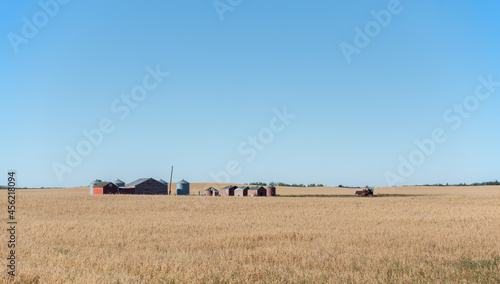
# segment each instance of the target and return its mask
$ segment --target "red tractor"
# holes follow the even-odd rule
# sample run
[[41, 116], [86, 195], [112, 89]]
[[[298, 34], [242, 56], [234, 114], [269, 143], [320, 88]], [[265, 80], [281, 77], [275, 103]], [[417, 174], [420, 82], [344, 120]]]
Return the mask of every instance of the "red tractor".
[[359, 195], [361, 197], [373, 197], [374, 195], [374, 188], [372, 187], [367, 186], [361, 191], [356, 191], [355, 194]]

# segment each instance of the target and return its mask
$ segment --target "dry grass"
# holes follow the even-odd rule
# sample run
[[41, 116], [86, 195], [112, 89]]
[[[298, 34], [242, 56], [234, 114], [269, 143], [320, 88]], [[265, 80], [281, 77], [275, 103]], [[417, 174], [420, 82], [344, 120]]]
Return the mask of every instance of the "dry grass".
[[[500, 279], [500, 187], [429, 189], [428, 188], [376, 189], [376, 193], [418, 195], [422, 196], [371, 198], [295, 198], [287, 197], [261, 198], [153, 196], [89, 196], [87, 188], [18, 191], [19, 218], [18, 245], [19, 273], [16, 278], [18, 283], [217, 283], [225, 282], [244, 283], [348, 283], [469, 282], [498, 283]], [[354, 189], [316, 189], [315, 194], [353, 194]], [[278, 188], [278, 194], [297, 194], [310, 193], [310, 189]], [[8, 282], [5, 266], [2, 265], [2, 283]], [[204, 188], [207, 184], [195, 185], [193, 191]], [[1, 252], [1, 258], [5, 260], [7, 251], [5, 247]], [[6, 231], [2, 230], [1, 238], [6, 240]], [[5, 224], [6, 217], [3, 213], [1, 221]]]

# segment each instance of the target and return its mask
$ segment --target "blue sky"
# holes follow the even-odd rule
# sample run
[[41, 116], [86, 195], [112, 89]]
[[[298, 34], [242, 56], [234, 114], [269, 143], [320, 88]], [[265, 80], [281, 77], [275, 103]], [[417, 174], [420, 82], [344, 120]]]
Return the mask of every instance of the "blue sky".
[[[87, 185], [92, 179], [131, 181], [141, 177], [169, 178], [170, 165], [174, 165], [174, 180], [186, 179], [191, 182], [227, 181], [232, 183], [281, 181], [289, 183], [321, 183], [329, 185], [390, 185], [475, 182], [499, 179], [500, 143], [498, 107], [500, 100], [500, 71], [498, 1], [466, 1], [442, 2], [420, 1], [240, 1], [96, 1], [67, 1], [43, 0], [39, 2], [7, 1], [1, 10], [0, 76], [2, 83], [0, 126], [2, 133], [0, 171], [17, 170], [20, 187]], [[82, 131], [96, 129], [104, 118], [111, 121], [113, 129], [71, 166], [67, 161], [68, 149], [90, 143]], [[111, 107], [115, 101], [122, 107], [121, 96], [143, 88], [144, 76], [152, 87], [123, 120]], [[428, 155], [416, 145], [415, 140], [431, 139], [434, 129], [441, 129], [447, 140], [431, 147]], [[487, 99], [473, 99], [482, 77], [494, 87], [479, 87], [483, 93], [491, 93]], [[371, 40], [367, 46], [356, 46], [356, 26]], [[454, 111], [443, 117], [447, 110], [468, 102], [467, 119]], [[359, 50], [348, 59], [340, 47], [343, 42]], [[151, 76], [151, 69], [170, 74], [157, 82]], [[295, 117], [286, 123], [275, 116], [284, 110]], [[372, 13], [389, 16], [379, 23]], [[257, 137], [258, 146], [249, 143], [248, 137]], [[275, 132], [269, 126], [273, 120], [280, 130]], [[406, 161], [412, 169], [405, 168], [400, 158]], [[460, 115], [463, 123], [454, 128]]]

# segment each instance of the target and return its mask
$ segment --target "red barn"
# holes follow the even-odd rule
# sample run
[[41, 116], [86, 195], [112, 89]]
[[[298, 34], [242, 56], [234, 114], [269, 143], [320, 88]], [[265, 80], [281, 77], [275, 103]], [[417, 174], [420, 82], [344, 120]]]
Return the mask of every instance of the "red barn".
[[238, 187], [234, 186], [230, 185], [231, 186], [227, 186], [221, 189], [221, 195], [224, 196], [234, 196], [235, 189]]
[[266, 188], [266, 195], [269, 196], [276, 196], [276, 188], [273, 186], [269, 186], [267, 187]]
[[266, 190], [265, 188], [261, 186], [256, 186], [258, 187], [253, 187], [248, 190], [248, 196], [266, 196]]
[[117, 194], [118, 192], [118, 185], [117, 187], [114, 183], [108, 182], [100, 182], [96, 184], [95, 184], [93, 188], [93, 193], [94, 195], [111, 194]]
[[234, 192], [234, 196], [246, 196], [248, 195], [248, 191], [249, 187], [247, 186], [241, 186], [237, 188], [236, 188]]

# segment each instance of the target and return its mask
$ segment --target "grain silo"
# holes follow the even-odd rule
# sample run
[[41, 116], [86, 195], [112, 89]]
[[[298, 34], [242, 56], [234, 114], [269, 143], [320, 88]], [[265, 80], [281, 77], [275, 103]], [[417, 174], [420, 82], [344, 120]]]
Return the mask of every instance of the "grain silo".
[[103, 181], [99, 180], [95, 179], [97, 180], [94, 180], [94, 181], [90, 183], [90, 195], [93, 195], [94, 193], [94, 186], [99, 183]]
[[119, 187], [123, 187], [125, 186], [125, 182], [121, 181], [123, 180], [118, 179], [113, 182], [113, 183]]
[[190, 193], [190, 184], [186, 181], [184, 179], [178, 182], [177, 183], [177, 195], [189, 195]]

